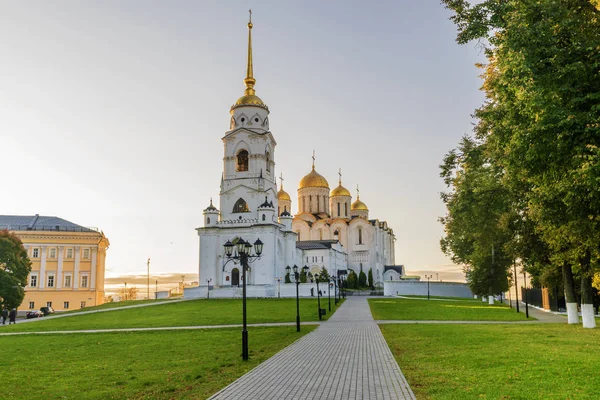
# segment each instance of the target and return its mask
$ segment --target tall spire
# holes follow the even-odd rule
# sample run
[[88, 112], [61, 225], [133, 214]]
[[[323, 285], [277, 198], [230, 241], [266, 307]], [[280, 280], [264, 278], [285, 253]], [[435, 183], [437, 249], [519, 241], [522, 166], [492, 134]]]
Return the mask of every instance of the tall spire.
[[252, 48], [252, 41], [251, 32], [253, 25], [251, 20], [252, 12], [250, 8], [249, 12], [248, 33], [248, 45], [247, 68], [247, 74], [244, 82], [246, 86], [245, 93], [247, 95], [254, 95], [255, 93], [254, 86], [256, 82], [253, 76]]
[[339, 174], [338, 172], [339, 178], [339, 185], [341, 186], [342, 183], [341, 178], [342, 177], [341, 168], [339, 168]]
[[315, 167], [315, 150], [313, 150], [312, 161], [312, 168], [314, 171]]

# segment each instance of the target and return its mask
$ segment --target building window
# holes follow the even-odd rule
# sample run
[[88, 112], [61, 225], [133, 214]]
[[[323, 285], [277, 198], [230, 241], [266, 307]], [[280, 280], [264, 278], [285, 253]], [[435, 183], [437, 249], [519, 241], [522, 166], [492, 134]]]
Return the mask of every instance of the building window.
[[50, 275], [48, 276], [47, 287], [50, 288], [54, 287], [54, 275]]
[[35, 304], [32, 300], [30, 303], [29, 301], [29, 309], [33, 309], [35, 308]]
[[363, 244], [362, 229], [363, 228], [359, 228], [358, 231], [358, 244]]
[[325, 261], [324, 260], [324, 256], [321, 257], [321, 262]]
[[56, 250], [55, 248], [51, 248], [49, 251], [49, 258], [53, 259], [56, 258]]
[[207, 217], [207, 224], [210, 224], [210, 217]]
[[83, 250], [83, 259], [89, 259], [90, 257], [90, 250], [91, 249], [87, 248]]
[[266, 171], [269, 172], [270, 172], [270, 154], [267, 150], [266, 155]]
[[37, 287], [37, 279], [38, 279], [37, 275], [31, 275], [30, 280], [30, 287]]
[[80, 306], [80, 308], [84, 308], [86, 307], [86, 303], [85, 301], [81, 301]]
[[48, 302], [46, 303], [47, 305], [45, 306], [49, 307], [52, 307], [52, 302]]
[[71, 286], [71, 275], [65, 275], [64, 280], [64, 287], [66, 288], [70, 288]]
[[262, 216], [262, 221], [265, 221], [266, 220], [266, 216], [264, 213]]
[[69, 309], [69, 302], [67, 301], [65, 301], [63, 307], [65, 309]]
[[39, 248], [33, 248], [32, 251], [32, 258], [39, 258]]
[[312, 195], [310, 195], [309, 198], [309, 212], [312, 213], [313, 208], [312, 199]]
[[323, 230], [321, 229], [319, 229], [319, 236], [320, 240], [323, 240]]
[[248, 171], [248, 151], [244, 150], [243, 150], [238, 153], [237, 158], [237, 171], [239, 172]]
[[347, 206], [348, 206], [346, 202], [345, 205], [345, 214], [343, 215], [347, 216], [348, 215], [348, 211]]
[[233, 208], [233, 213], [243, 213], [250, 212], [250, 211], [247, 204], [244, 199], [240, 198], [235, 204]]
[[84, 275], [81, 278], [81, 287], [86, 288], [88, 285], [88, 276]]
[[337, 205], [337, 212], [339, 218], [341, 215], [340, 211], [341, 209], [341, 203], [338, 202]]
[[70, 248], [66, 250], [66, 258], [68, 259], [72, 259], [73, 257], [73, 250], [74, 249]]
[[296, 232], [298, 237], [297, 240], [300, 241], [301, 239], [300, 231], [298, 231]]

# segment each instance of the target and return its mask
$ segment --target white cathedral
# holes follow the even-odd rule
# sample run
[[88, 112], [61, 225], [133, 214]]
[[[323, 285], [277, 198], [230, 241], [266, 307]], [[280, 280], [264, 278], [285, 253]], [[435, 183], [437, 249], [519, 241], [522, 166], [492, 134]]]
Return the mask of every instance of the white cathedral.
[[312, 170], [299, 182], [297, 212], [293, 217], [291, 196], [284, 191], [282, 182], [278, 191], [275, 170], [276, 141], [269, 129], [269, 108], [255, 93], [253, 72], [251, 31], [253, 26], [250, 20], [248, 24], [248, 53], [245, 92], [230, 109], [230, 129], [222, 139], [224, 146], [223, 171], [221, 179], [219, 209], [211, 203], [203, 212], [204, 226], [197, 229], [199, 237], [199, 285], [218, 288], [237, 287], [241, 284], [241, 265], [227, 261], [223, 245], [238, 238], [253, 243], [259, 238], [264, 244], [262, 256], [251, 264], [247, 279], [247, 285], [270, 287], [282, 281], [288, 266], [307, 267], [312, 274], [320, 272], [324, 266], [331, 275], [345, 273], [350, 269], [358, 274], [361, 269], [367, 274], [371, 268], [375, 284], [391, 279], [396, 280], [404, 274], [403, 266], [395, 266], [394, 233], [384, 220], [369, 219], [369, 209], [359, 196], [353, 203], [351, 193], [342, 185], [340, 172], [339, 185], [331, 191], [327, 180], [315, 170], [314, 153]]

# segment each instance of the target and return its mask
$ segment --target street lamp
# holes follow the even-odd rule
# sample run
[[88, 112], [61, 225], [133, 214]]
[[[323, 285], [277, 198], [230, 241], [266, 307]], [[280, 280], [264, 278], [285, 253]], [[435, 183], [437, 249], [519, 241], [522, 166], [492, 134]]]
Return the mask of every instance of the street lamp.
[[[330, 294], [330, 290], [333, 285], [333, 283], [331, 283], [328, 279], [328, 308], [330, 313], [331, 311], [331, 307]], [[335, 296], [335, 291], [334, 294]]]
[[[295, 279], [296, 287], [296, 310], [297, 308], [296, 322], [297, 332], [300, 332], [300, 324], [299, 303], [299, 288], [300, 278], [299, 269], [297, 265], [294, 265], [293, 270]], [[287, 273], [289, 274], [291, 269], [288, 265], [286, 268]]]
[[425, 275], [425, 276], [427, 279], [427, 297], [429, 301], [430, 299], [430, 291], [429, 284], [430, 280], [432, 277], [432, 275]]
[[207, 299], [209, 299], [210, 291], [210, 283], [212, 280], [212, 278], [210, 278], [206, 280], [207, 282]]
[[281, 277], [277, 277], [276, 280], [278, 284], [278, 298], [280, 298], [280, 283], [282, 280], [282, 278]]
[[336, 276], [332, 277], [332, 278], [334, 286], [334, 302], [336, 306], [338, 303], [338, 295], [339, 297], [338, 290], [338, 277]]
[[319, 320], [322, 320], [321, 310], [320, 303], [320, 299], [319, 280], [319, 275], [318, 273], [314, 273], [313, 276], [316, 282], [317, 286], [318, 307], [319, 314]]
[[[243, 319], [242, 342], [242, 354], [243, 360], [248, 360], [248, 340], [247, 323], [246, 300], [246, 272], [249, 267], [247, 263], [255, 261], [260, 258], [263, 248], [263, 244], [258, 238], [254, 243], [254, 247], [255, 255], [251, 255], [252, 245], [248, 242], [245, 241], [240, 237], [235, 245], [229, 240], [224, 244], [225, 253], [227, 257], [227, 261], [225, 265], [231, 261], [239, 261], [242, 267], [243, 291]], [[233, 253], [234, 247], [236, 247], [236, 254]]]
[[149, 289], [150, 281], [149, 277], [150, 277], [149, 273], [150, 267], [150, 258], [148, 258], [147, 263], [147, 300], [149, 300], [150, 299], [149, 294]]

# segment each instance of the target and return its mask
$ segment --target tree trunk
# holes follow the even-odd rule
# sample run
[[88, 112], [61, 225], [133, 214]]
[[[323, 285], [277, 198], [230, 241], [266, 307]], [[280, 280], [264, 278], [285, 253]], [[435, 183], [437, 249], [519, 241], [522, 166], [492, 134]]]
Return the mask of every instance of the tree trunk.
[[568, 320], [568, 324], [575, 324], [579, 323], [579, 319], [577, 309], [577, 304], [574, 287], [574, 283], [572, 269], [569, 263], [565, 262], [562, 267], [562, 271], [564, 284], [565, 297], [566, 303]]
[[581, 306], [583, 325], [584, 328], [595, 328], [596, 324], [594, 314], [593, 302], [594, 290], [592, 283], [593, 272], [591, 266], [591, 254], [588, 252], [581, 262]]

